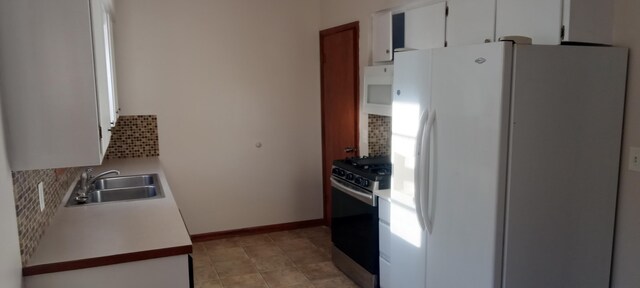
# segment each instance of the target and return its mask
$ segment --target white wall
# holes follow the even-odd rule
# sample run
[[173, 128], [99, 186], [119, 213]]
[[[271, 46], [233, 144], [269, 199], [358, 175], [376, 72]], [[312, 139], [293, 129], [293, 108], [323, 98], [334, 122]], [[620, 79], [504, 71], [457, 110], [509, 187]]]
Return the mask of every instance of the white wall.
[[[158, 114], [160, 156], [190, 232], [194, 234], [272, 224], [322, 218], [321, 139], [319, 69], [319, 0], [278, 0], [135, 0], [117, 0], [114, 30], [119, 97], [123, 115]], [[262, 143], [262, 148], [256, 148], [257, 141]]]
[[613, 288], [635, 288], [640, 287], [640, 172], [628, 171], [628, 164], [629, 146], [640, 147], [640, 32], [640, 19], [637, 14], [640, 10], [640, 1], [634, 0], [615, 0], [614, 30], [614, 45], [630, 47], [630, 54], [628, 78], [622, 163], [621, 170], [615, 249], [614, 253]]
[[0, 286], [8, 288], [16, 288], [21, 287], [22, 275], [21, 268], [22, 270], [15, 206], [11, 173], [9, 166], [4, 138], [4, 129], [2, 123], [2, 116], [0, 111], [0, 236]]

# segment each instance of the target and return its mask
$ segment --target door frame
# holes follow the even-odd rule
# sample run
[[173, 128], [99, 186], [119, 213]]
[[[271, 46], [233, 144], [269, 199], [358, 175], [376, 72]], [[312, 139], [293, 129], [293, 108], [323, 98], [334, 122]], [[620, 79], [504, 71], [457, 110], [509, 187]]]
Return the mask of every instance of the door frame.
[[326, 167], [326, 154], [325, 115], [324, 99], [325, 95], [324, 86], [324, 76], [323, 72], [325, 68], [324, 63], [325, 58], [323, 49], [324, 37], [334, 34], [350, 30], [354, 31], [353, 47], [354, 55], [353, 68], [354, 74], [354, 84], [355, 106], [356, 110], [354, 114], [355, 119], [355, 136], [356, 156], [359, 155], [360, 125], [359, 121], [360, 115], [360, 83], [359, 79], [360, 75], [359, 66], [359, 21], [349, 23], [319, 31], [320, 56], [321, 98], [321, 115], [322, 147], [322, 181], [323, 185], [322, 189], [323, 197], [323, 218], [326, 225], [330, 227], [331, 221], [331, 196], [327, 186], [331, 185], [329, 180], [330, 174], [328, 172], [330, 167]]

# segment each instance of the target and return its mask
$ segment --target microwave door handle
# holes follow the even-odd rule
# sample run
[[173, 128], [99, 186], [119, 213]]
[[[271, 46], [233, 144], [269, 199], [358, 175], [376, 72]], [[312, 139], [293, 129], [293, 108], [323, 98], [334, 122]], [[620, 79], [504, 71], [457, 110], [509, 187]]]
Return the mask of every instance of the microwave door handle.
[[428, 121], [426, 125], [425, 140], [426, 144], [423, 161], [425, 168], [424, 174], [423, 175], [426, 180], [425, 182], [424, 189], [426, 192], [424, 196], [425, 197], [421, 197], [422, 201], [421, 207], [424, 214], [423, 217], [427, 231], [431, 234], [433, 227], [433, 222], [430, 216], [430, 200], [429, 202], [430, 194], [430, 188], [431, 184], [430, 177], [431, 150], [431, 135], [435, 121], [436, 117], [436, 111], [434, 110], [429, 113]]
[[422, 147], [425, 127], [428, 120], [428, 110], [425, 110], [420, 117], [417, 136], [416, 138], [415, 157], [414, 180], [414, 199], [416, 210], [416, 214], [418, 221], [421, 230], [425, 230], [426, 226], [423, 216], [422, 209], [422, 200], [421, 177], [423, 174], [421, 173], [422, 163]]

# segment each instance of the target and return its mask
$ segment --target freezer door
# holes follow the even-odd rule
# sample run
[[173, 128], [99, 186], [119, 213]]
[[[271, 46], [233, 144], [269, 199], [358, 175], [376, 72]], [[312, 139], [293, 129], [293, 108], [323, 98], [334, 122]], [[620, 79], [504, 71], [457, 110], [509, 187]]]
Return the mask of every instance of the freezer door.
[[627, 50], [621, 48], [561, 46], [516, 46], [515, 57], [510, 165], [506, 228], [505, 265], [505, 288], [609, 287], [612, 251], [625, 90]]
[[500, 288], [504, 206], [506, 184], [509, 106], [512, 48], [510, 43], [496, 43], [433, 50], [431, 109], [436, 115], [432, 133], [431, 154], [431, 175], [423, 175], [430, 178], [429, 205], [427, 212], [433, 224], [432, 232], [427, 234], [426, 288]]
[[392, 120], [392, 160], [394, 167], [391, 188], [390, 226], [391, 232], [390, 245], [391, 287], [424, 287], [425, 255], [425, 232], [421, 227], [418, 221], [418, 214], [414, 200], [415, 192], [415, 168], [416, 136], [420, 127], [419, 122], [420, 114], [427, 110], [430, 101], [431, 61], [431, 50], [418, 50], [395, 54], [394, 68]]

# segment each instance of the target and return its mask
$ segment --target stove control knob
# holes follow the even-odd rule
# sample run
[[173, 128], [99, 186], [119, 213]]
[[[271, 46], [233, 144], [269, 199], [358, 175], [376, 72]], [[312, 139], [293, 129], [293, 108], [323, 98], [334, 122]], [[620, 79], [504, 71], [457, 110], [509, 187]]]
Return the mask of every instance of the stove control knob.
[[360, 184], [364, 187], [368, 187], [369, 185], [369, 180], [365, 179], [362, 179], [362, 184]]
[[352, 173], [348, 173], [346, 176], [346, 179], [350, 181], [353, 181], [354, 179], [354, 175]]
[[345, 176], [346, 172], [344, 170], [340, 169], [338, 169], [337, 174], [338, 176], [343, 177]]
[[339, 168], [333, 168], [332, 170], [332, 174], [334, 175], [338, 175], [339, 173]]
[[354, 183], [358, 185], [362, 185], [364, 179], [360, 177], [356, 177]]

